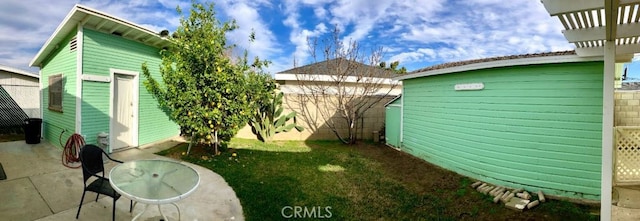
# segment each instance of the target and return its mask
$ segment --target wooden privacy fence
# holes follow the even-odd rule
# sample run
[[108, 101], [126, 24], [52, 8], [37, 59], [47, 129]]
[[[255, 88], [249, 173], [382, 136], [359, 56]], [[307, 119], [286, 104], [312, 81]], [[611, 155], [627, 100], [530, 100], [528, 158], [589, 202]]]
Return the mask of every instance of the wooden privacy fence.
[[619, 184], [640, 183], [640, 126], [619, 126], [615, 128], [615, 181]]

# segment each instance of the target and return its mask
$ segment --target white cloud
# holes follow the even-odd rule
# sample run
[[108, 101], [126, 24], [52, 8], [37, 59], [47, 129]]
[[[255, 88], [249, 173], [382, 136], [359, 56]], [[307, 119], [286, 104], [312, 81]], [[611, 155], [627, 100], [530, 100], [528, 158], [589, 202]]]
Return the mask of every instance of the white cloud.
[[374, 24], [369, 21], [370, 22], [365, 22], [359, 23], [355, 26], [355, 30], [348, 35], [344, 37], [345, 41], [359, 41], [368, 36], [372, 29]]
[[271, 60], [272, 63], [265, 70], [273, 75], [279, 72], [280, 72], [294, 68], [293, 61], [292, 57], [286, 56], [282, 56]]
[[39, 69], [36, 67], [30, 67], [28, 66], [28, 62], [33, 58], [34, 54], [24, 51], [10, 51], [8, 52], [0, 52], [0, 65], [3, 65], [27, 71], [33, 73], [38, 73]]
[[[274, 33], [270, 30], [268, 25], [264, 21], [259, 11], [260, 7], [273, 7], [269, 1], [222, 1], [217, 6], [229, 17], [235, 20], [239, 28], [231, 32], [227, 33], [227, 39], [238, 46], [240, 50], [248, 50], [249, 59], [253, 59], [253, 57], [257, 56], [264, 60], [272, 60], [272, 65], [265, 70], [268, 72], [274, 73], [274, 68], [282, 66], [279, 60], [274, 60], [282, 51], [281, 47], [277, 41]], [[249, 42], [249, 37], [253, 31], [255, 38], [253, 42]]]
[[303, 1], [299, 1], [306, 5], [315, 5], [326, 4], [334, 2], [334, 0], [301, 0]]
[[[97, 10], [102, 11], [131, 22], [136, 23], [149, 28], [153, 31], [158, 32], [162, 30], [174, 30], [179, 24], [179, 16], [175, 10], [177, 5], [185, 6], [185, 2], [180, 3], [179, 1], [161, 1], [160, 4], [154, 4], [155, 2], [143, 0], [135, 1], [123, 2], [113, 1], [92, 1], [81, 3]], [[184, 8], [182, 12], [186, 12]]]
[[414, 25], [408, 32], [400, 34], [401, 37], [406, 40], [419, 42], [426, 43], [448, 43], [463, 40], [463, 37], [468, 37], [472, 33], [468, 26], [468, 24], [457, 21], [452, 21], [445, 25], [440, 23], [430, 24], [429, 23], [423, 24]]
[[417, 50], [420, 54], [421, 53], [430, 58], [432, 58], [436, 56], [436, 54], [435, 50], [434, 50], [430, 48], [421, 48]]
[[[429, 0], [396, 0], [392, 1], [348, 0], [283, 0], [274, 2], [267, 0], [215, 0], [218, 17], [236, 19], [240, 29], [228, 34], [229, 40], [251, 53], [274, 62], [268, 70], [275, 72], [292, 68], [295, 57], [301, 65], [309, 63], [307, 37], [324, 39], [336, 25], [342, 32], [343, 40], [357, 40], [362, 47], [381, 46], [385, 48], [385, 61], [399, 60], [403, 65], [415, 67], [420, 65], [487, 57], [550, 51], [568, 50], [573, 48], [561, 34], [562, 26], [557, 18], [549, 16], [541, 3], [536, 1], [473, 0], [463, 1]], [[62, 0], [53, 2], [46, 0], [4, 0], [0, 9], [0, 33], [12, 33], [0, 35], [0, 63], [24, 69], [30, 60], [55, 29], [78, 0]], [[81, 3], [156, 31], [164, 29], [173, 30], [179, 25], [179, 18], [174, 8], [179, 4], [186, 17], [191, 3], [187, 0], [88, 0]], [[256, 41], [250, 44], [248, 40], [251, 30], [255, 31]]]
[[328, 12], [327, 11], [324, 7], [321, 6], [319, 7], [314, 8], [314, 15], [318, 18], [322, 18], [326, 17]]
[[[235, 19], [239, 27], [238, 29], [228, 33], [228, 39], [242, 48], [246, 49], [254, 55], [264, 58], [269, 56], [269, 55], [278, 51], [275, 43], [275, 38], [273, 34], [263, 22], [257, 10], [253, 7], [241, 2], [238, 2], [222, 9], [226, 11], [226, 13]], [[249, 42], [249, 37], [253, 31], [255, 34], [255, 42]]]
[[[46, 0], [27, 1], [13, 0], [3, 1], [0, 10], [0, 27], [0, 43], [0, 63], [20, 69], [32, 70], [28, 65], [30, 61], [44, 43], [46, 41], [76, 2], [74, 1], [57, 1], [54, 7]], [[44, 10], [48, 13], [32, 13], [34, 6], [38, 6], [39, 10]]]
[[[302, 58], [307, 48], [306, 37], [321, 34], [304, 28], [310, 20], [300, 16], [299, 12], [302, 7], [311, 7], [319, 20], [326, 21], [343, 31], [343, 40], [372, 41], [374, 45], [395, 48], [384, 52], [390, 53], [388, 59], [404, 62], [423, 63], [444, 62], [516, 54], [563, 50], [568, 50], [573, 47], [559, 34], [562, 27], [557, 19], [549, 16], [540, 2], [526, 1], [477, 0], [462, 2], [455, 2], [440, 0], [426, 0], [414, 1], [408, 0], [371, 2], [370, 0], [337, 0], [327, 5], [325, 1], [289, 1], [285, 3], [286, 18], [284, 24], [291, 28], [290, 41], [296, 48], [294, 55]], [[410, 49], [415, 45], [418, 50]], [[428, 49], [424, 46], [434, 46]]]
[[[288, 0], [286, 4], [284, 12], [285, 12], [286, 18], [282, 23], [292, 29], [289, 35], [289, 40], [292, 45], [293, 43], [294, 51], [289, 62], [289, 67], [293, 67], [295, 65], [303, 65], [309, 63], [310, 57], [308, 39], [317, 37], [327, 32], [328, 28], [324, 23], [318, 23], [311, 29], [303, 28], [299, 21], [300, 17], [299, 10], [301, 6], [296, 0]], [[301, 3], [310, 5], [315, 8], [314, 13], [326, 13], [326, 10], [322, 12], [318, 12], [318, 8], [322, 8], [322, 4], [326, 3], [326, 1], [318, 0], [316, 1], [308, 0]], [[294, 59], [297, 64], [293, 64]]]
[[179, 6], [182, 10], [190, 8], [191, 4], [189, 1], [177, 0], [159, 0], [157, 1], [165, 7], [165, 8], [174, 9]]
[[[388, 37], [392, 39], [397, 38], [397, 33], [403, 30], [413, 22], [422, 22], [431, 18], [436, 14], [433, 12], [442, 7], [443, 0], [422, 0], [417, 2], [409, 0], [399, 1], [380, 1], [372, 2], [369, 0], [344, 0], [328, 1], [320, 0], [318, 1], [305, 1], [301, 2], [293, 1], [287, 1], [285, 4], [285, 12], [287, 16], [283, 23], [292, 29], [290, 40], [296, 47], [296, 51], [293, 55], [302, 60], [307, 57], [303, 54], [308, 53], [307, 37], [321, 37], [327, 32], [318, 32], [318, 29], [313, 30], [301, 28], [301, 20], [299, 12], [302, 7], [311, 7], [319, 21], [326, 21], [340, 30], [344, 41], [357, 41], [362, 44], [366, 40], [378, 41], [380, 36]], [[386, 30], [380, 28], [388, 24], [394, 24]], [[387, 46], [377, 43], [373, 43], [370, 45]], [[332, 3], [327, 5], [328, 2]]]
[[[328, 29], [323, 23], [319, 23], [313, 30], [303, 29], [298, 29], [298, 32], [292, 32], [290, 36], [290, 40], [295, 46], [295, 51], [293, 57], [299, 62], [306, 64], [311, 55], [309, 51], [310, 50], [309, 45], [308, 39], [311, 39], [317, 37], [322, 34], [326, 33]], [[318, 59], [322, 59], [321, 55], [317, 55]]]
[[[386, 11], [390, 8], [394, 1], [381, 1], [371, 4], [371, 0], [340, 0], [329, 8], [333, 17], [330, 22], [335, 25], [346, 34], [345, 40], [349, 40], [360, 41], [370, 33], [376, 23], [380, 22], [386, 15]], [[348, 25], [353, 25], [354, 27], [352, 32], [348, 33], [344, 31]]]
[[390, 62], [399, 61], [402, 66], [403, 64], [403, 66], [408, 63], [421, 62], [421, 61], [434, 59], [437, 56], [436, 51], [430, 48], [420, 48], [418, 49], [410, 50], [410, 52], [405, 52], [399, 53], [390, 57], [387, 61]]
[[405, 49], [400, 47], [387, 46], [389, 47], [384, 47], [383, 50], [384, 53], [392, 53], [401, 52]]
[[398, 22], [396, 23], [407, 25], [411, 25], [415, 23], [426, 22], [433, 19], [437, 12], [443, 10], [447, 2], [446, 0], [418, 0], [414, 1], [410, 0], [403, 0], [399, 1], [395, 1], [395, 3], [391, 8], [387, 9], [387, 16], [392, 17], [397, 17]]
[[393, 56], [388, 59], [389, 62], [399, 61], [402, 64], [412, 62], [416, 62], [421, 60], [424, 58], [424, 54], [417, 52], [402, 52], [404, 53], [400, 53]]
[[517, 1], [474, 0], [465, 5], [450, 4], [441, 12], [441, 16], [436, 17], [424, 23], [415, 23], [409, 26], [407, 31], [399, 36], [404, 40], [421, 44], [438, 45], [436, 56], [431, 59], [445, 61], [455, 61], [488, 57], [562, 50], [568, 50], [573, 48], [560, 34], [562, 27], [557, 19], [549, 16], [539, 2], [529, 1], [525, 2]]
[[[12, 33], [0, 35], [0, 51], [9, 52], [0, 54], [0, 63], [10, 66], [23, 69], [29, 69], [28, 64], [40, 48], [51, 35], [78, 1], [74, 0], [62, 0], [53, 2], [46, 0], [20, 1], [13, 0], [4, 0], [0, 9], [0, 25], [0, 33]], [[169, 7], [170, 4], [180, 4], [180, 2], [174, 0], [157, 2], [145, 0], [125, 1], [96, 1], [84, 1], [80, 3], [91, 8], [108, 13], [117, 17], [139, 24], [144, 27], [157, 31], [164, 29], [174, 29], [178, 24], [174, 5], [169, 8], [163, 7], [165, 3]]]

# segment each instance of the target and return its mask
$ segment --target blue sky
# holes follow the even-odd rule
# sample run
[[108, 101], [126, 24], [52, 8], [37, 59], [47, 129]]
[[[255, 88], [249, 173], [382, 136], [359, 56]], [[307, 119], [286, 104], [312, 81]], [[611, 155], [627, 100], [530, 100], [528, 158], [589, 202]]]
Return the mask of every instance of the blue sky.
[[[574, 46], [568, 43], [561, 33], [562, 27], [557, 18], [549, 16], [539, 0], [452, 0], [285, 0], [279, 1], [257, 0], [217, 0], [216, 10], [221, 20], [235, 19], [241, 28], [227, 35], [230, 40], [250, 52], [250, 56], [258, 56], [273, 62], [267, 71], [274, 73], [292, 68], [295, 57], [299, 65], [307, 64], [311, 61], [307, 49], [307, 37], [325, 38], [335, 26], [343, 32], [342, 39], [359, 41], [365, 51], [372, 47], [384, 47], [384, 61], [398, 61], [410, 71], [440, 63], [498, 56], [554, 51], [571, 50]], [[155, 31], [166, 29], [173, 31], [179, 24], [179, 17], [174, 8], [179, 5], [187, 12], [190, 5], [190, 0], [134, 0], [130, 1], [106, 0], [77, 1], [71, 0], [3, 0], [0, 9], [0, 51], [0, 64], [36, 72], [38, 70], [27, 66], [30, 61], [75, 4], [79, 3], [141, 25]], [[634, 62], [629, 69], [629, 77], [640, 79], [640, 62]], [[252, 29], [256, 34], [256, 42], [248, 43], [248, 37]]]

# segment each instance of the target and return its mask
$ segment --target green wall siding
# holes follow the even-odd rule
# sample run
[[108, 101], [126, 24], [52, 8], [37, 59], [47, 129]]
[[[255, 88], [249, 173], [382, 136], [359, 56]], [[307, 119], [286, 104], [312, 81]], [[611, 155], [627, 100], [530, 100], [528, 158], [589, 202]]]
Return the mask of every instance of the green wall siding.
[[[69, 46], [70, 39], [76, 35], [76, 31], [72, 31], [59, 45], [58, 49], [51, 53], [47, 59], [43, 63], [41, 69], [41, 79], [43, 86], [43, 102], [41, 105], [43, 112], [43, 138], [58, 147], [61, 147], [59, 140], [63, 129], [68, 131], [62, 135], [62, 143], [65, 143], [68, 138], [75, 132], [75, 125], [76, 101], [75, 97], [76, 91], [76, 63], [77, 49], [71, 52]], [[48, 92], [49, 76], [58, 74], [63, 74], [63, 102], [62, 100], [63, 113], [48, 110], [49, 95]]]
[[[464, 175], [499, 185], [515, 187], [524, 187], [532, 191], [542, 190], [549, 194], [567, 197], [589, 199], [599, 199], [600, 187], [602, 101], [602, 61], [573, 63], [534, 65], [486, 69], [404, 80], [403, 85], [404, 107], [402, 149], [425, 160]], [[484, 89], [473, 91], [454, 91], [454, 85], [464, 83], [484, 83]]]
[[[400, 147], [400, 134], [401, 126], [400, 122], [401, 118], [401, 107], [397, 104], [389, 104], [385, 109], [385, 140], [386, 144], [395, 147]], [[392, 103], [394, 103], [401, 99], [398, 99]]]
[[[139, 136], [138, 141], [140, 146], [174, 136], [179, 133], [179, 127], [169, 119], [167, 115], [158, 108], [157, 102], [148, 92], [143, 84], [144, 78], [141, 73], [141, 64], [146, 61], [152, 74], [158, 81], [160, 79], [159, 66], [161, 61], [159, 53], [159, 49], [120, 37], [107, 34], [84, 28], [83, 57], [83, 74], [110, 76], [109, 68], [138, 72], [139, 76]], [[97, 133], [109, 131], [109, 97], [110, 83], [83, 81], [82, 132], [87, 138], [87, 143], [95, 143]]]
[[109, 133], [110, 118], [109, 115], [109, 98], [110, 84], [108, 83], [84, 81], [82, 87], [83, 87], [82, 102], [82, 134], [85, 135], [85, 139], [86, 143], [97, 144], [97, 134], [101, 132]]

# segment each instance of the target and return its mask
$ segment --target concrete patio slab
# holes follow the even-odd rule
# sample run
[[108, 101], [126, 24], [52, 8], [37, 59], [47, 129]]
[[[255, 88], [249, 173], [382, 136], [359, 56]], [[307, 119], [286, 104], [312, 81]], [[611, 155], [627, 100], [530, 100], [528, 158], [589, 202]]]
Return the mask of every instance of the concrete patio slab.
[[[31, 179], [35, 187], [39, 190], [42, 197], [54, 213], [58, 213], [71, 208], [77, 208], [82, 196], [82, 189], [84, 188], [81, 173], [79, 169], [74, 170], [70, 169], [50, 173], [33, 176]], [[88, 191], [85, 197], [85, 203], [95, 200], [96, 194]]]
[[640, 191], [637, 186], [623, 186], [619, 187], [614, 187], [618, 194], [617, 204], [615, 205], [622, 207], [632, 209], [640, 209]]
[[49, 144], [42, 143], [34, 145], [27, 144], [23, 141], [10, 142], [0, 143], [0, 161], [3, 165], [8, 180], [26, 177], [63, 170], [64, 168], [61, 163], [61, 151]]
[[[184, 202], [178, 202], [179, 208], [186, 208], [181, 212], [189, 214], [191, 213], [196, 214], [200, 213], [207, 214], [214, 214], [210, 218], [219, 217], [226, 217], [226, 220], [235, 220], [244, 219], [240, 202], [237, 197], [228, 197], [218, 200], [212, 201], [210, 196], [228, 196], [232, 195], [235, 196], [235, 192], [230, 188], [198, 188], [188, 199], [194, 202], [195, 207], [190, 207], [186, 205], [183, 206]], [[200, 174], [201, 180], [200, 179], [201, 184], [215, 184], [224, 180], [221, 176], [208, 169], [189, 163], [185, 163], [194, 168]], [[235, 214], [237, 215], [228, 216], [228, 214]]]
[[[82, 194], [82, 174], [80, 169], [71, 169], [63, 166], [61, 162], [61, 150], [46, 142], [35, 145], [26, 144], [22, 141], [0, 143], [0, 158], [9, 179], [0, 181], [0, 199], [4, 200], [0, 204], [0, 220], [6, 220], [26, 221], [33, 220], [74, 220]], [[186, 163], [199, 173], [201, 180], [200, 185], [192, 195], [175, 203], [181, 208], [180, 220], [244, 220], [240, 203], [235, 193], [222, 177], [212, 171], [194, 164]], [[103, 196], [96, 202], [94, 193], [87, 193], [80, 215], [79, 220], [111, 220], [112, 198]], [[171, 141], [152, 145], [147, 148], [134, 148], [113, 153], [110, 157], [123, 161], [143, 159], [154, 159], [175, 160], [152, 153], [177, 145], [178, 141]], [[139, 204], [134, 208], [133, 213], [129, 213], [129, 200], [123, 197], [116, 202], [116, 220], [131, 220], [134, 216], [143, 211], [143, 204]], [[138, 220], [161, 220], [157, 205], [150, 205], [147, 210]], [[162, 205], [162, 211], [171, 220], [177, 220], [179, 214], [173, 205]], [[106, 175], [117, 163], [111, 162], [105, 164], [105, 171]], [[15, 199], [9, 202], [3, 199]]]
[[612, 221], [635, 221], [640, 220], [640, 209], [624, 208], [625, 207], [615, 206], [616, 205], [612, 206]]
[[0, 182], [0, 199], [2, 199], [2, 203], [0, 203], [0, 216], [2, 220], [33, 220], [53, 214], [51, 210], [29, 178], [20, 178], [7, 181]]

